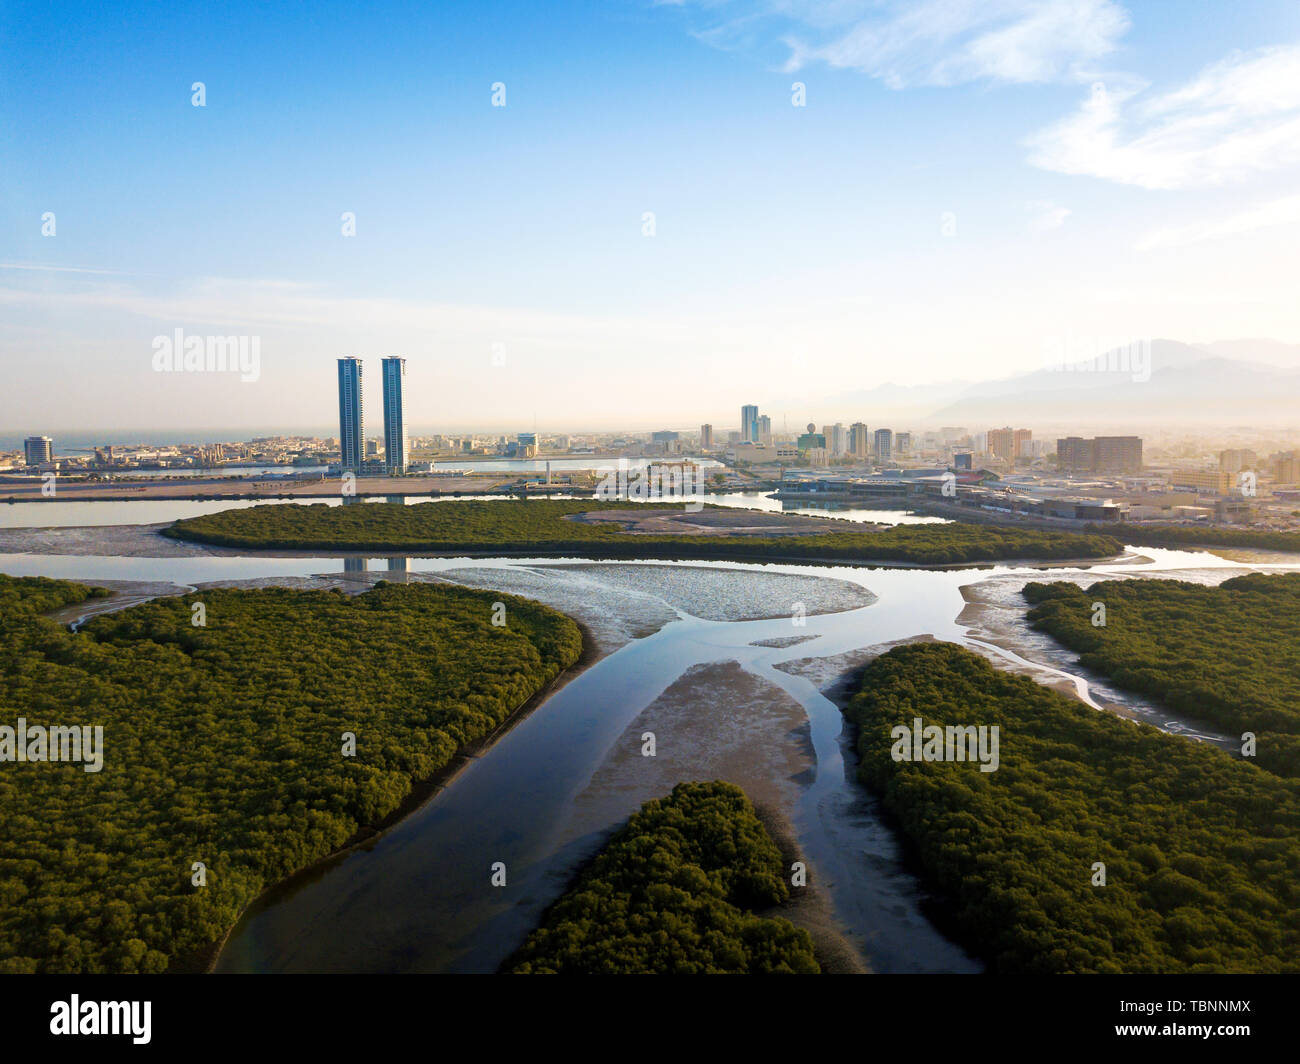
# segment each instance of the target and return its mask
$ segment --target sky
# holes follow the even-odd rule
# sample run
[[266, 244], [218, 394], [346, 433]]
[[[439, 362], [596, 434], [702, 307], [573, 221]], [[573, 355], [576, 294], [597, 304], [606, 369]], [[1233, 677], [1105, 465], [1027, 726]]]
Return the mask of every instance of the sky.
[[[378, 431], [380, 357], [408, 358], [408, 420], [417, 431], [735, 427], [741, 405], [807, 399], [809, 420], [873, 420], [832, 397], [875, 387], [993, 379], [1040, 368], [1049, 350], [1156, 336], [1194, 342], [1259, 337], [1300, 344], [1300, 3], [1088, 0], [602, 0], [582, 3], [40, 4], [0, 3], [0, 434], [212, 426], [288, 432], [337, 426], [335, 358], [365, 358], [370, 424]], [[182, 336], [242, 336], [257, 341], [257, 374], [158, 370], [160, 343]]]

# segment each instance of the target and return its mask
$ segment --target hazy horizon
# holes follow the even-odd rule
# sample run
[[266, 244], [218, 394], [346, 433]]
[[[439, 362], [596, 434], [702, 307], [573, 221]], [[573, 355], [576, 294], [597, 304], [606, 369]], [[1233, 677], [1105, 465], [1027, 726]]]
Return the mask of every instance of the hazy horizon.
[[[13, 3], [0, 62], [9, 163], [0, 264], [0, 336], [9, 380], [0, 397], [0, 426], [19, 435], [95, 423], [112, 431], [208, 421], [236, 428], [328, 424], [336, 407], [333, 358], [354, 354], [370, 361], [372, 404], [380, 356], [406, 356], [410, 421], [451, 431], [490, 425], [575, 431], [732, 424], [745, 401], [803, 420], [870, 418], [882, 412], [835, 407], [836, 394], [1001, 379], [1036, 370], [1053, 346], [1143, 337], [1300, 340], [1295, 238], [1300, 219], [1300, 7], [1279, 1], [1228, 9], [1189, 3], [1174, 20], [1154, 2], [816, 3], [627, 0], [596, 7], [387, 8], [384, 16], [358, 22], [343, 7], [268, 11], [254, 24], [236, 24], [203, 5], [60, 11]], [[256, 337], [261, 362], [255, 382], [232, 374], [155, 371], [155, 342], [174, 335]]]

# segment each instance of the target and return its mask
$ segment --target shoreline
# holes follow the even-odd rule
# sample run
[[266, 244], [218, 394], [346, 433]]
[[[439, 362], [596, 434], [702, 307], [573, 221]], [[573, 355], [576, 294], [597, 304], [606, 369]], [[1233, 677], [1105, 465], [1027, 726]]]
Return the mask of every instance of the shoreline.
[[250, 912], [289, 891], [302, 881], [319, 874], [341, 859], [376, 842], [395, 826], [417, 811], [444, 789], [475, 759], [480, 756], [513, 728], [533, 713], [552, 695], [606, 656], [585, 624], [570, 616], [582, 633], [583, 649], [577, 661], [517, 707], [491, 732], [458, 750], [449, 762], [430, 777], [413, 781], [407, 797], [377, 823], [359, 826], [356, 832], [339, 847], [277, 881], [266, 886], [240, 911], [236, 919], [218, 940], [194, 953], [174, 958], [163, 975], [213, 974], [230, 937]]
[[515, 547], [482, 547], [444, 550], [394, 549], [382, 547], [289, 549], [223, 546], [163, 536], [161, 530], [171, 523], [140, 525], [64, 526], [0, 530], [0, 552], [38, 557], [122, 557], [168, 559], [216, 558], [281, 559], [328, 558], [487, 559], [491, 558], [605, 562], [703, 562], [860, 568], [873, 569], [957, 570], [961, 569], [1086, 567], [1116, 563], [1131, 555], [1127, 552], [1099, 557], [978, 559], [930, 563], [868, 558], [830, 558], [789, 553], [722, 551], [716, 548], [719, 543], [743, 544], [744, 537], [705, 537], [707, 545], [681, 544], [663, 545], [590, 543], [577, 548]]

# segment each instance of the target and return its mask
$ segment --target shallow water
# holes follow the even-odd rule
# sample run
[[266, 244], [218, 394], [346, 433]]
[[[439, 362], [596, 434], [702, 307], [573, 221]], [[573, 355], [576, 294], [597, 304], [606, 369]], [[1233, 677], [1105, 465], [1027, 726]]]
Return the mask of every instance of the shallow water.
[[[0, 556], [0, 571], [18, 575], [167, 580], [186, 586], [213, 580], [373, 571], [429, 575], [525, 595], [563, 608], [598, 628], [598, 643], [619, 648], [560, 689], [465, 768], [447, 787], [377, 840], [296, 881], [244, 916], [218, 961], [218, 971], [493, 971], [509, 955], [606, 835], [640, 804], [626, 795], [602, 793], [594, 832], [590, 801], [577, 817], [574, 803], [637, 715], [695, 665], [733, 661], [803, 706], [815, 762], [791, 816], [798, 846], [827, 894], [846, 936], [874, 971], [978, 971], [980, 966], [933, 925], [930, 904], [877, 803], [858, 783], [842, 716], [808, 672], [778, 667], [810, 659], [831, 662], [866, 648], [924, 635], [970, 645], [998, 660], [1036, 666], [1046, 678], [1067, 677], [1092, 704], [1118, 702], [1162, 727], [1194, 736], [1206, 733], [1078, 671], [1070, 654], [1040, 635], [1014, 628], [1024, 612], [1018, 589], [1029, 581], [1169, 576], [1214, 584], [1249, 568], [1204, 553], [1145, 549], [1113, 564], [1061, 568], [993, 567], [943, 571], [725, 563], [612, 563], [573, 559], [387, 559], [199, 557], [168, 559]], [[975, 584], [1017, 636], [1016, 651], [997, 648], [959, 622], [967, 586]], [[490, 887], [490, 866], [500, 860], [508, 867], [507, 887]], [[790, 610], [795, 593], [809, 600], [804, 614]], [[876, 595], [855, 598], [854, 586]], [[681, 779], [692, 778], [687, 757]]]

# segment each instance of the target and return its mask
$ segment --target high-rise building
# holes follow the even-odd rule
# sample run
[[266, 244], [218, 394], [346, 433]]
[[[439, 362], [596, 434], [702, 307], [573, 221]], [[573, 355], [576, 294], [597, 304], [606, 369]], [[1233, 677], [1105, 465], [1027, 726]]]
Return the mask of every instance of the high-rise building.
[[1095, 438], [1095, 451], [1096, 471], [1104, 473], [1137, 474], [1142, 471], [1143, 461], [1143, 440], [1138, 436], [1107, 436]]
[[1300, 483], [1300, 453], [1294, 452], [1280, 452], [1274, 458], [1274, 480], [1281, 484], [1291, 484]]
[[1032, 439], [1032, 431], [1027, 429], [1013, 429], [1009, 426], [1001, 429], [991, 429], [987, 434], [987, 441], [988, 453], [996, 457], [1013, 462], [1017, 457], [1021, 457], [1025, 442]]
[[711, 424], [706, 423], [701, 425], [700, 440], [700, 446], [702, 451], [710, 451], [714, 448], [713, 433], [713, 428]]
[[999, 429], [990, 429], [987, 434], [987, 443], [988, 453], [995, 457], [1010, 460], [1014, 459], [1014, 431], [1010, 426]]
[[338, 378], [340, 421], [340, 450], [342, 471], [360, 473], [365, 458], [364, 427], [362, 393], [362, 364], [360, 359], [353, 357], [338, 358]]
[[892, 431], [885, 428], [876, 430], [874, 437], [875, 444], [874, 451], [876, 458], [881, 461], [890, 461], [892, 456]]
[[830, 447], [832, 457], [842, 457], [846, 452], [848, 446], [846, 429], [842, 423], [837, 423], [831, 426]]
[[25, 459], [28, 466], [34, 466], [53, 462], [52, 440], [49, 436], [41, 436], [32, 436], [25, 439], [24, 444]]
[[409, 457], [409, 446], [407, 426], [404, 415], [404, 382], [406, 371], [406, 359], [395, 356], [384, 357], [382, 364], [382, 377], [385, 432], [385, 455], [387, 472], [391, 475], [402, 475], [406, 473]]
[[910, 455], [912, 441], [910, 432], [899, 432], [895, 438], [895, 451], [900, 456], [905, 456]]
[[[813, 449], [826, 450], [827, 441], [824, 434], [816, 432], [814, 423], [808, 423], [806, 433], [799, 436], [796, 442], [797, 449], [803, 453]], [[822, 462], [826, 461], [823, 456]]]
[[757, 405], [744, 405], [741, 409], [741, 418], [740, 433], [742, 442], [757, 442], [759, 413]]
[[851, 425], [849, 434], [848, 451], [854, 458], [867, 458], [869, 451], [869, 433], [867, 424], [858, 422]]
[[771, 418], [767, 415], [762, 415], [758, 418], [757, 427], [757, 433], [754, 442], [764, 446], [771, 445], [772, 439]]
[[1220, 452], [1219, 459], [1219, 464], [1222, 471], [1235, 474], [1245, 470], [1254, 470], [1258, 463], [1257, 455], [1253, 450], [1245, 449], [1230, 449]]
[[1070, 474], [1091, 473], [1095, 465], [1093, 440], [1076, 437], [1069, 437], [1057, 439], [1057, 463], [1059, 471]]

